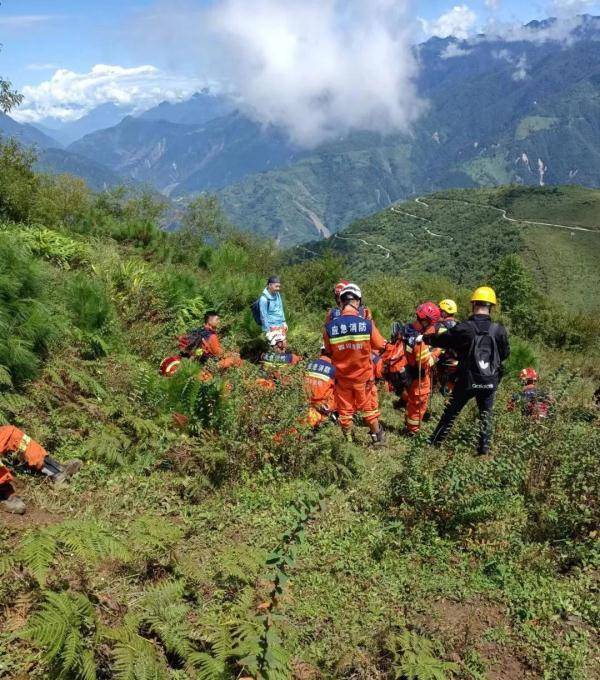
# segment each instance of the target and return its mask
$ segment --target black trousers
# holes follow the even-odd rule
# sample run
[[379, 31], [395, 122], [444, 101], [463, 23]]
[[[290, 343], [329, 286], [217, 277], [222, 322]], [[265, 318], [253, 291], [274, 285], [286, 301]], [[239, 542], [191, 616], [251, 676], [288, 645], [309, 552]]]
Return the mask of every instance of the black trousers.
[[468, 402], [474, 398], [478, 406], [480, 421], [480, 433], [478, 453], [482, 455], [489, 451], [493, 422], [493, 406], [496, 392], [496, 388], [492, 389], [470, 389], [459, 380], [455, 386], [449, 401], [437, 426], [428, 442], [433, 445], [439, 445], [448, 435], [457, 417]]

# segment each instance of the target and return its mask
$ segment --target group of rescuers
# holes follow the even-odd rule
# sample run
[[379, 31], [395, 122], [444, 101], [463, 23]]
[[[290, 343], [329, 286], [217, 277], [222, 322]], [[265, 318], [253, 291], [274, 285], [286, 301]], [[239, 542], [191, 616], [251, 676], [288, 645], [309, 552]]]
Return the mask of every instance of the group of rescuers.
[[[399, 398], [395, 405], [406, 409], [404, 434], [417, 435], [426, 416], [431, 394], [436, 385], [448, 399], [440, 420], [428, 441], [433, 446], [440, 446], [449, 433], [457, 416], [472, 398], [476, 401], [480, 420], [478, 455], [489, 454], [494, 399], [502, 374], [502, 363], [509, 357], [510, 349], [506, 328], [492, 321], [491, 314], [497, 303], [495, 291], [487, 286], [477, 288], [471, 298], [471, 315], [463, 322], [456, 321], [457, 305], [452, 299], [444, 299], [438, 304], [427, 300], [417, 307], [414, 320], [407, 324], [393, 323], [390, 342], [386, 341], [377, 328], [369, 308], [363, 305], [361, 289], [355, 284], [344, 280], [334, 286], [335, 305], [327, 310], [320, 356], [307, 362], [304, 382], [309, 411], [302, 421], [315, 429], [330, 421], [338, 422], [346, 438], [352, 439], [353, 422], [360, 414], [369, 429], [371, 442], [376, 445], [384, 444], [384, 431], [380, 421], [378, 384], [382, 383]], [[260, 324], [270, 349], [259, 356], [263, 376], [256, 383], [266, 390], [274, 390], [284, 382], [285, 368], [301, 363], [302, 359], [288, 349], [286, 321], [279, 277], [273, 276], [252, 309], [256, 321]], [[211, 380], [214, 371], [225, 372], [244, 363], [238, 354], [225, 354], [218, 337], [220, 320], [217, 312], [211, 311], [204, 316], [204, 326], [179, 337], [179, 354], [162, 361], [161, 372], [166, 377], [172, 376], [186, 357], [201, 364], [199, 380]], [[43, 447], [16, 427], [0, 426], [0, 456], [7, 456], [19, 465], [42, 474], [60, 486], [81, 468], [81, 461], [75, 459], [63, 465], [50, 456]], [[552, 407], [551, 397], [537, 389], [538, 375], [534, 368], [525, 368], [520, 373], [523, 391], [513, 396], [508, 406], [536, 420], [547, 417]], [[15, 490], [13, 473], [0, 463], [0, 510], [22, 515], [27, 507]]]

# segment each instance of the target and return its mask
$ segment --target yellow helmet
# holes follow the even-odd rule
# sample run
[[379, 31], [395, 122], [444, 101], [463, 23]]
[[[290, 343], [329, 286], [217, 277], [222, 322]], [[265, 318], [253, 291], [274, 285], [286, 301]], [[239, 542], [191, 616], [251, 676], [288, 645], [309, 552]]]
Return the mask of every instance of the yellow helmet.
[[471, 302], [482, 302], [494, 305], [498, 304], [495, 291], [490, 287], [484, 286], [476, 289], [473, 294], [471, 298]]
[[450, 315], [453, 315], [457, 313], [458, 309], [457, 305], [455, 301], [451, 299], [445, 299], [441, 301], [438, 305], [440, 309]]

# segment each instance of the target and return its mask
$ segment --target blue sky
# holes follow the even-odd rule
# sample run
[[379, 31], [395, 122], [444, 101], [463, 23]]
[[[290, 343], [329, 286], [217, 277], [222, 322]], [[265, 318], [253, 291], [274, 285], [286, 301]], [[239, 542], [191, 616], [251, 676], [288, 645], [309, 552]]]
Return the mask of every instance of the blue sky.
[[[79, 71], [89, 70], [94, 64], [105, 63], [132, 66], [140, 64], [140, 58], [144, 53], [143, 46], [130, 44], [126, 37], [127, 26], [138, 13], [148, 9], [156, 3], [152, 0], [3, 0], [0, 10], [0, 42], [4, 45], [0, 58], [0, 72], [11, 79], [19, 87], [44, 80], [52, 70], [53, 66]], [[501, 0], [498, 4], [497, 16], [506, 21], [526, 21], [548, 15], [548, 3], [517, 0]], [[449, 2], [445, 0], [425, 0], [415, 4], [415, 13], [422, 18], [432, 21], [455, 5], [467, 4], [483, 20], [491, 14], [483, 0]], [[205, 1], [192, 3], [199, 6], [209, 4]]]
[[[161, 75], [171, 86], [170, 97], [184, 96], [190, 89], [212, 78], [210, 63], [219, 57], [204, 48], [200, 30], [204, 7], [234, 5], [241, 0], [2, 0], [0, 7], [0, 73], [32, 98], [39, 95], [47, 108], [51, 108], [51, 97], [69, 99], [56, 82], [48, 92], [35, 93], [34, 87], [45, 87], [58, 69], [65, 69], [76, 74], [90, 74], [95, 65], [104, 64], [122, 67], [115, 77], [135, 93], [144, 88], [160, 89]], [[557, 12], [574, 13], [584, 11], [600, 13], [600, 0], [535, 0], [531, 2], [520, 0], [425, 0], [418, 1], [398, 0], [398, 5], [410, 5], [406, 17], [422, 20], [409, 38], [416, 42], [427, 37], [427, 33], [445, 32], [450, 25], [457, 36], [464, 37], [485, 26], [489, 21], [525, 23], [535, 18], [543, 18]], [[94, 97], [96, 104], [109, 96], [111, 75], [95, 73], [93, 77], [102, 80], [103, 93]], [[93, 87], [91, 80], [71, 77], [66, 84], [73, 89], [86, 88], [86, 98]], [[363, 7], [389, 7], [389, 0], [352, 0]], [[246, 6], [259, 2], [284, 7], [293, 0], [244, 0]], [[130, 73], [126, 70], [150, 64], [159, 70], [155, 73]]]

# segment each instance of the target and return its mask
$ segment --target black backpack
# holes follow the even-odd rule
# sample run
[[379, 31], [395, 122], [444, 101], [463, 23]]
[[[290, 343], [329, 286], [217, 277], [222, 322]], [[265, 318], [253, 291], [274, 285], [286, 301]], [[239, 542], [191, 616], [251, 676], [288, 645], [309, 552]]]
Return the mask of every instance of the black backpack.
[[494, 323], [490, 324], [489, 330], [482, 332], [475, 324], [470, 323], [475, 333], [466, 363], [466, 375], [468, 388], [473, 390], [494, 389], [498, 386], [500, 373], [501, 360], [496, 337], [500, 326]]
[[[263, 296], [261, 293], [261, 296], [257, 299], [250, 305], [251, 309], [252, 315], [256, 323], [260, 326], [262, 326], [262, 320], [260, 310], [260, 302]], [[267, 306], [269, 303], [269, 299], [267, 298]]]

